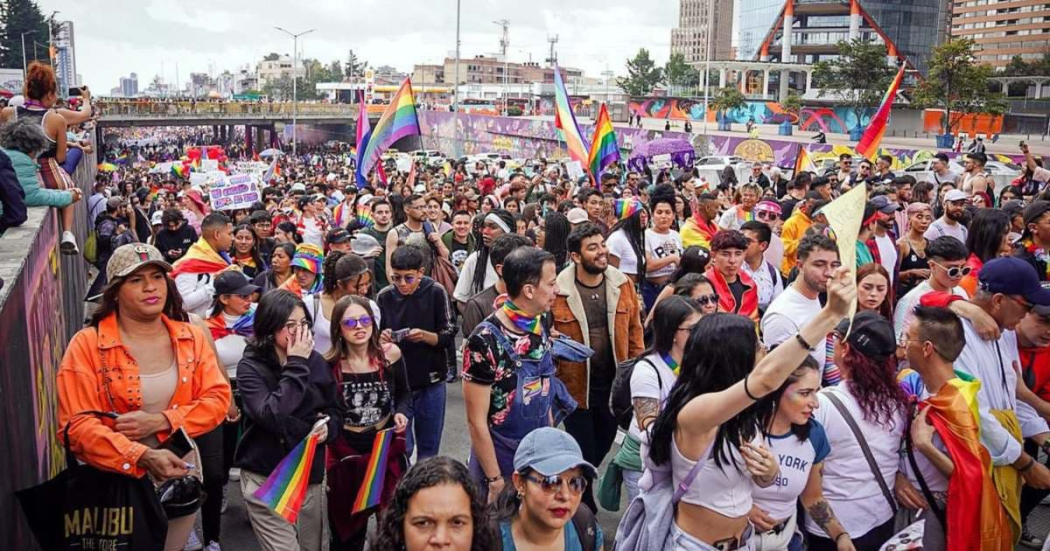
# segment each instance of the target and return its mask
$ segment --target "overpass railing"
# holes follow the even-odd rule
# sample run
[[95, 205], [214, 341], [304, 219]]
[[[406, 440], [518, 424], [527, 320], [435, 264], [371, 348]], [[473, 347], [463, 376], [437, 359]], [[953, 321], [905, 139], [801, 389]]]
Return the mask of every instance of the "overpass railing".
[[[222, 117], [265, 116], [290, 117], [293, 113], [293, 104], [289, 102], [195, 102], [185, 101], [163, 102], [114, 102], [98, 101], [94, 103], [108, 116], [126, 116], [155, 118], [187, 116]], [[298, 107], [298, 115], [307, 117], [314, 116], [354, 116], [357, 112], [357, 107], [349, 104], [333, 104], [305, 103], [299, 102]]]

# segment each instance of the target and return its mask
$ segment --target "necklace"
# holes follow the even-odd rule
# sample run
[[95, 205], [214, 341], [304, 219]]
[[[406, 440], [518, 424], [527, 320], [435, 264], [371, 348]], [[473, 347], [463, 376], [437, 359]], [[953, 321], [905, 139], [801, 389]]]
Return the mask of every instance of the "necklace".
[[593, 286], [589, 286], [582, 282], [578, 278], [575, 278], [575, 282], [581, 287], [585, 288], [592, 291], [589, 297], [591, 301], [596, 301], [600, 299], [600, 294], [596, 291], [600, 286], [604, 284], [605, 277], [603, 272], [602, 278], [599, 283]]

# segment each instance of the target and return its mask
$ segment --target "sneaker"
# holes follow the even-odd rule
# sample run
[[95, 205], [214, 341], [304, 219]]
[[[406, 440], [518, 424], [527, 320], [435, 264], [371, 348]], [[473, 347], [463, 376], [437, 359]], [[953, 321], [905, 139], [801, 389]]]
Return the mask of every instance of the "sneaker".
[[1024, 526], [1020, 540], [1020, 544], [1026, 547], [1037, 549], [1042, 549], [1044, 542], [1044, 540], [1031, 534], [1027, 526]]
[[190, 534], [186, 544], [183, 549], [185, 551], [199, 551], [203, 549], [203, 545], [200, 540], [197, 534], [196, 530], [192, 530]]
[[[220, 512], [224, 514], [226, 512], [228, 505], [228, 486], [223, 486], [222, 493], [222, 501], [221, 508]], [[211, 542], [214, 543], [216, 542]]]
[[204, 547], [204, 551], [221, 551], [221, 548], [219, 543], [215, 541], [211, 541], [205, 549]]
[[240, 480], [240, 469], [235, 467], [230, 469], [229, 474], [229, 480], [236, 482]]
[[60, 250], [62, 254], [71, 255], [77, 255], [80, 253], [74, 235], [68, 231], [64, 231], [62, 235], [60, 246]]

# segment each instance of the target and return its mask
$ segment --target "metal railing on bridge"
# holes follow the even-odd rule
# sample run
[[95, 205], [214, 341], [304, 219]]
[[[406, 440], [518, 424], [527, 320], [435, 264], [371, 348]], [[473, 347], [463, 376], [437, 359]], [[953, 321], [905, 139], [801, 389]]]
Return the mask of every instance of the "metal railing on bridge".
[[[248, 102], [226, 101], [219, 102], [209, 101], [116, 101], [96, 100], [94, 104], [102, 110], [103, 115], [121, 118], [130, 117], [155, 118], [180, 117], [236, 118], [251, 117], [270, 117], [279, 118], [292, 117], [294, 105], [290, 102]], [[298, 107], [298, 116], [306, 118], [315, 116], [324, 117], [353, 117], [357, 112], [357, 106], [349, 104], [307, 103], [299, 102]]]

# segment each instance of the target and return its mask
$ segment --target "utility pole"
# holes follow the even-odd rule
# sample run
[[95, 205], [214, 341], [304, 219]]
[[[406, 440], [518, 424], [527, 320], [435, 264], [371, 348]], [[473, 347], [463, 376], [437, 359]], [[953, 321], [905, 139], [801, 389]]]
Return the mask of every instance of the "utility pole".
[[461, 45], [460, 32], [461, 6], [461, 0], [456, 0], [456, 30], [455, 53], [455, 76], [453, 80], [453, 112], [458, 113], [459, 96], [458, 92], [460, 75], [460, 49]]
[[293, 63], [292, 67], [293, 85], [293, 124], [292, 141], [293, 157], [297, 157], [297, 107], [298, 53], [298, 38], [315, 31], [317, 29], [312, 29], [296, 34], [280, 27], [273, 28], [293, 37]]
[[507, 57], [507, 52], [509, 44], [509, 20], [505, 19], [501, 19], [493, 22], [494, 24], [499, 25], [502, 29], [500, 44], [500, 54], [503, 58], [504, 62], [504, 80], [501, 94], [504, 101], [504, 114], [507, 114], [508, 104], [508, 94], [507, 90], [508, 86], [508, 77], [509, 65]]
[[25, 47], [25, 41], [24, 39], [27, 34], [32, 34], [38, 31], [35, 29], [25, 32], [21, 33], [22, 56], [23, 58], [23, 67], [24, 79], [27, 79], [27, 59]]
[[605, 77], [605, 102], [608, 103], [610, 102], [609, 87], [610, 79], [614, 76], [614, 72], [613, 72], [607, 68], [604, 72], [600, 73]]
[[558, 34], [552, 37], [548, 36], [547, 40], [550, 44], [550, 52], [549, 56], [546, 61], [551, 68], [557, 63], [557, 59], [555, 51], [555, 46], [559, 39]]

